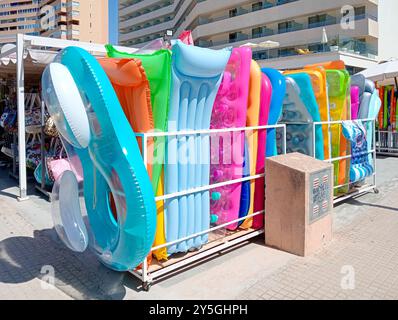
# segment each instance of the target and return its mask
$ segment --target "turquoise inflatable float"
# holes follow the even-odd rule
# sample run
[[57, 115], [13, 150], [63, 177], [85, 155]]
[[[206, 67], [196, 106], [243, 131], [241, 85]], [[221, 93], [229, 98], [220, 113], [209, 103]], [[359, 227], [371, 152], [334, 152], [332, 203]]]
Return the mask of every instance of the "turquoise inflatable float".
[[[50, 113], [56, 121], [57, 127], [64, 138], [73, 145], [83, 167], [84, 179], [84, 196], [92, 237], [92, 246], [100, 261], [113, 270], [122, 271], [132, 270], [142, 262], [150, 251], [154, 239], [156, 224], [156, 209], [152, 187], [142, 159], [136, 139], [119, 103], [116, 95], [105, 73], [95, 58], [83, 49], [69, 46], [59, 54], [54, 63], [49, 65], [43, 74], [42, 83], [42, 93]], [[113, 218], [109, 203], [110, 192], [114, 197], [117, 213], [117, 221]], [[77, 103], [71, 104], [68, 97], [74, 99]]]

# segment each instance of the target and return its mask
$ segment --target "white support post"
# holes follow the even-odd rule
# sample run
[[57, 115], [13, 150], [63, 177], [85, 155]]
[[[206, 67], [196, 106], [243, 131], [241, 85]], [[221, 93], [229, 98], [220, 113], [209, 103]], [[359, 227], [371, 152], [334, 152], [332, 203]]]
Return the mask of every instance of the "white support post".
[[24, 72], [24, 34], [17, 34], [17, 100], [18, 124], [18, 141], [19, 173], [19, 186], [20, 192], [18, 200], [23, 201], [28, 200], [27, 193], [27, 184], [26, 161], [26, 155], [25, 122], [25, 105]]

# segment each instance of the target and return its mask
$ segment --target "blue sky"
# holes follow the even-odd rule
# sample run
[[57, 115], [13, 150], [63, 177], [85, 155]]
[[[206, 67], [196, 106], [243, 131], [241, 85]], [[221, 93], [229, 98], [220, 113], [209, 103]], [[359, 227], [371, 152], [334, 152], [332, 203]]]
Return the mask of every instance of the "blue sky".
[[109, 34], [109, 42], [112, 44], [117, 44], [118, 42], [118, 0], [109, 0], [109, 29], [110, 27]]

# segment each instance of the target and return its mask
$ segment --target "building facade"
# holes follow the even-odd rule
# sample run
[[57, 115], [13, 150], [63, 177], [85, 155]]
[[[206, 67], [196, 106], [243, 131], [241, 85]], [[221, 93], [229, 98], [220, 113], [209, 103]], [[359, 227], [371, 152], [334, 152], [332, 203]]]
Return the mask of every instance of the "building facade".
[[[394, 0], [276, 0], [251, 1], [240, 0], [119, 0], [119, 41], [121, 45], [139, 47], [152, 40], [164, 36], [166, 30], [173, 30], [175, 37], [184, 30], [192, 30], [195, 42], [198, 46], [214, 48], [220, 48], [228, 46], [240, 46], [249, 42], [256, 44], [271, 40], [279, 43], [279, 48], [254, 48], [254, 57], [264, 66], [287, 69], [301, 67], [307, 64], [337, 59], [344, 60], [353, 72], [370, 66], [380, 60], [398, 56], [398, 44], [390, 39], [394, 29], [394, 14], [398, 9], [398, 1]], [[325, 43], [325, 33], [322, 29], [326, 30], [327, 41]]]
[[20, 33], [64, 39], [89, 42], [104, 43], [108, 43], [108, 0], [33, 0], [29, 1], [25, 0], [0, 0], [0, 43], [15, 41], [15, 34]]

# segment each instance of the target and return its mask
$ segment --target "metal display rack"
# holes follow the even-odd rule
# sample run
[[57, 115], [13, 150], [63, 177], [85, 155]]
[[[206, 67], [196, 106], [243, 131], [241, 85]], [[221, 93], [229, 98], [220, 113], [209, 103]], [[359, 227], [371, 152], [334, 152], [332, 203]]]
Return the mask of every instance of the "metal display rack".
[[[334, 198], [334, 204], [337, 204], [346, 200], [363, 194], [372, 191], [377, 194], [379, 191], [377, 187], [376, 172], [376, 160], [377, 156], [376, 143], [376, 119], [357, 119], [365, 123], [371, 123], [373, 127], [373, 133], [371, 138], [367, 133], [367, 142], [372, 141], [371, 150], [365, 153], [366, 155], [372, 154], [374, 171], [372, 175], [366, 178], [366, 183], [358, 186], [358, 183], [354, 183], [350, 182], [345, 184], [334, 186], [334, 190], [349, 186], [350, 188], [348, 193], [339, 195]], [[315, 138], [316, 134], [316, 128], [319, 126], [328, 126], [329, 140], [331, 142], [331, 125], [341, 125], [345, 122], [352, 122], [355, 120], [341, 120], [339, 121], [313, 122], [313, 127], [314, 147], [313, 145], [314, 151], [316, 142]], [[338, 161], [351, 159], [353, 155], [349, 155], [335, 158], [325, 159], [325, 162], [332, 163]], [[331, 148], [329, 148], [330, 152], [331, 155]]]
[[[198, 233], [152, 248], [151, 252], [192, 239], [207, 234], [209, 235], [209, 242], [198, 251], [190, 252], [184, 255], [180, 254], [172, 255], [167, 262], [159, 262], [155, 259], [150, 266], [146, 258], [143, 262], [141, 268], [129, 272], [142, 282], [142, 287], [145, 291], [149, 291], [153, 282], [173, 273], [183, 270], [190, 267], [196, 262], [203, 261], [222, 252], [227, 249], [237, 245], [264, 233], [264, 228], [257, 230], [252, 229], [232, 231], [227, 231], [226, 227], [228, 226], [265, 213], [263, 210], [239, 219], [236, 219], [227, 223], [213, 227]], [[282, 153], [286, 154], [286, 125], [280, 123], [279, 125], [211, 130], [188, 131], [172, 132], [144, 133], [136, 134], [136, 136], [141, 138], [144, 161], [147, 165], [147, 149], [148, 139], [159, 137], [201, 136], [227, 133], [255, 131], [272, 129], [279, 130], [283, 130], [282, 141]], [[208, 191], [225, 186], [248, 181], [253, 181], [265, 177], [265, 173], [234, 180], [203, 186], [196, 188], [156, 197], [154, 201], [159, 202], [200, 192]], [[216, 232], [225, 232], [221, 236], [217, 236]]]
[[398, 132], [394, 132], [387, 130], [378, 130], [377, 133], [377, 154], [386, 156], [390, 156], [397, 157], [398, 155]]

